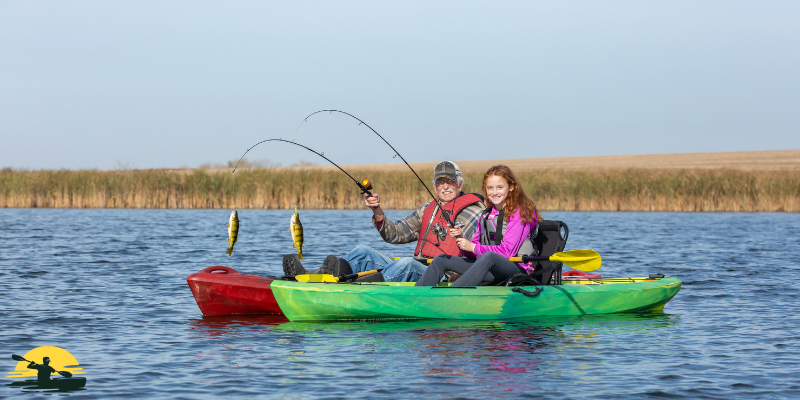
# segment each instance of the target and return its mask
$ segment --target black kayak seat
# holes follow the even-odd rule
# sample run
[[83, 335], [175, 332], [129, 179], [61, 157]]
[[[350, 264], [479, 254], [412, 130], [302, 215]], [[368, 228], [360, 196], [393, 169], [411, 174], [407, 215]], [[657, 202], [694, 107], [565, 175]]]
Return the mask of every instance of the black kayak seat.
[[[564, 251], [569, 233], [567, 225], [563, 221], [543, 220], [538, 223], [539, 227], [537, 236], [533, 239], [534, 247], [537, 251], [539, 256], [545, 257], [549, 257], [558, 252]], [[542, 261], [534, 263], [534, 272], [530, 275], [542, 285], [561, 285], [562, 262]]]

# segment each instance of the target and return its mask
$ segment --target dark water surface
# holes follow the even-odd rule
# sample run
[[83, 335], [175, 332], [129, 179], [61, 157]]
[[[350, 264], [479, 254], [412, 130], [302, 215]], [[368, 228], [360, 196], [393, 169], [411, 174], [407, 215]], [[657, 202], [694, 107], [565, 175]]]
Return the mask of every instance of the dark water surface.
[[[279, 317], [203, 318], [187, 285], [185, 277], [210, 265], [226, 265], [246, 274], [280, 274], [281, 255], [293, 252], [289, 231], [290, 211], [240, 211], [240, 240], [231, 257], [225, 256], [227, 210], [54, 210], [0, 209], [0, 361], [3, 377], [17, 364], [9, 357], [42, 346], [59, 346], [73, 353], [86, 373], [86, 390], [66, 394], [73, 398], [225, 398], [448, 397], [642, 398], [800, 398], [800, 278], [800, 214], [609, 213], [549, 212], [547, 219], [562, 219], [571, 227], [567, 249], [590, 248], [604, 256], [603, 277], [640, 276], [658, 272], [683, 279], [683, 290], [666, 306], [664, 314], [628, 314], [512, 321], [449, 321], [293, 323]], [[394, 255], [410, 255], [414, 245], [395, 246], [384, 244], [369, 223], [369, 211], [300, 211], [306, 234], [306, 264], [319, 265], [327, 254], [344, 254], [359, 242]], [[0, 397], [49, 398], [60, 395], [0, 386]], [[406, 212], [389, 212], [394, 219]]]

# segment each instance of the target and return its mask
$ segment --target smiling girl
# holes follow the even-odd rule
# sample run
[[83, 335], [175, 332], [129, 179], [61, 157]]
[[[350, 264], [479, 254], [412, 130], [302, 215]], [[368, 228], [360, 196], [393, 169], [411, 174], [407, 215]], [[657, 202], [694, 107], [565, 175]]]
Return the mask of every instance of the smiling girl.
[[533, 271], [530, 265], [513, 263], [507, 259], [522, 254], [533, 255], [534, 251], [533, 245], [529, 237], [536, 231], [538, 221], [542, 219], [534, 203], [525, 194], [511, 170], [506, 165], [498, 165], [490, 168], [484, 175], [483, 183], [484, 201], [488, 211], [478, 220], [478, 228], [471, 240], [460, 237], [462, 233], [459, 227], [450, 229], [450, 234], [456, 241], [464, 258], [441, 255], [436, 257], [415, 286], [434, 286], [440, 281], [445, 271], [453, 271], [463, 275], [451, 285], [457, 287], [475, 286], [484, 281], [490, 281], [494, 284], [498, 284], [513, 274], [521, 272], [529, 274]]

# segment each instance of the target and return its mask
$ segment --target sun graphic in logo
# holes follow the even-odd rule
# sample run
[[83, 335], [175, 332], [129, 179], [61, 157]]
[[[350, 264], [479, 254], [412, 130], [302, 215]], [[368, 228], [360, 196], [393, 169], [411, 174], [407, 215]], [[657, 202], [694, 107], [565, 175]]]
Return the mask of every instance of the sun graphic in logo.
[[[80, 371], [84, 368], [76, 368], [79, 364], [75, 357], [65, 350], [61, 348], [53, 346], [44, 346], [33, 349], [21, 357], [28, 361], [19, 361], [16, 366], [15, 370], [11, 372], [4, 378], [10, 378], [12, 379], [30, 377], [37, 377], [37, 370], [27, 368], [31, 361], [40, 365], [45, 357], [49, 357], [49, 364], [55, 371], [65, 371], [74, 374], [84, 374], [85, 372]], [[51, 375], [57, 375], [55, 372]]]

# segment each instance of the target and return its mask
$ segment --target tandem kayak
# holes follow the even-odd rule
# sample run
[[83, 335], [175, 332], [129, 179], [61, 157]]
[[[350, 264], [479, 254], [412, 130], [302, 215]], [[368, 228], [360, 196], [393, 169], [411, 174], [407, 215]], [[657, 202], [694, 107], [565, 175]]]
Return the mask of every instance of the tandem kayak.
[[282, 314], [275, 300], [270, 285], [275, 278], [242, 274], [231, 268], [224, 266], [211, 266], [189, 276], [186, 280], [201, 311], [204, 316], [212, 316], [246, 314]]
[[529, 297], [534, 289], [529, 286], [522, 288], [524, 293], [502, 286], [454, 287], [444, 284], [434, 287], [415, 287], [413, 283], [307, 283], [291, 281], [275, 281], [271, 284], [272, 292], [285, 316], [292, 321], [388, 319], [507, 319], [548, 316], [564, 316], [652, 311], [663, 310], [664, 305], [677, 294], [681, 287], [681, 281], [674, 277], [658, 277], [587, 279], [566, 281], [561, 285], [540, 286], [541, 292], [534, 297]]
[[[227, 266], [212, 266], [204, 269], [187, 277], [187, 282], [198, 306], [204, 316], [247, 315], [258, 315], [283, 314], [272, 293], [271, 284], [278, 277], [268, 277], [242, 274]], [[591, 278], [600, 278], [599, 274], [592, 274], [576, 271], [568, 271], [562, 274], [564, 280], [575, 280]]]

